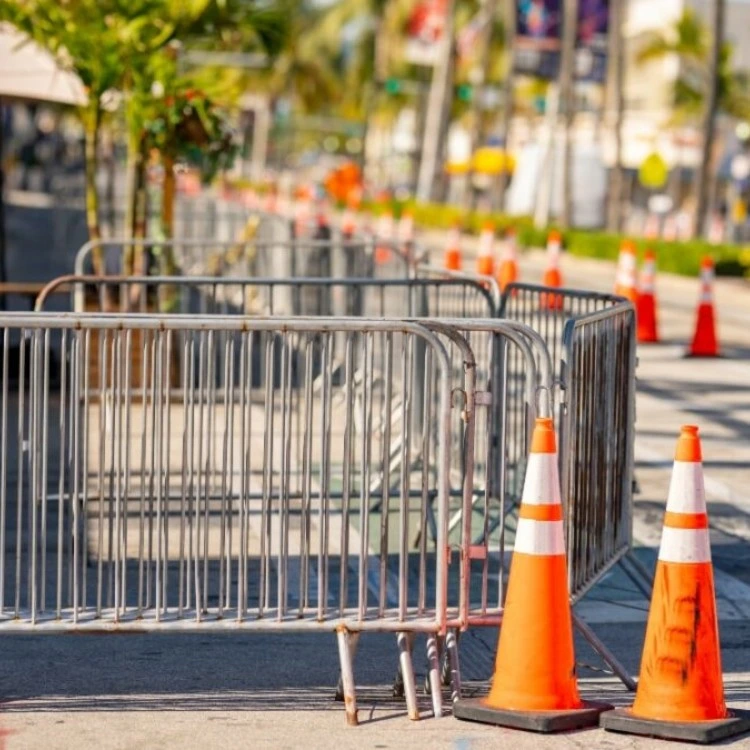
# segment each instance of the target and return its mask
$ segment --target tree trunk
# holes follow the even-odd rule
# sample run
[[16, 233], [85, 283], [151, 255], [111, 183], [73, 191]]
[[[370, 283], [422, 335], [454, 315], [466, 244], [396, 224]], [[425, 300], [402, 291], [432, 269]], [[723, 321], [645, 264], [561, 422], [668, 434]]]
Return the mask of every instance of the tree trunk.
[[714, 0], [712, 38], [713, 36], [709, 75], [709, 88], [705, 106], [703, 129], [704, 138], [700, 164], [696, 182], [697, 188], [697, 198], [696, 213], [694, 219], [694, 235], [699, 236], [705, 236], [707, 224], [707, 212], [709, 201], [710, 178], [714, 140], [716, 114], [718, 109], [719, 79], [719, 70], [724, 31], [725, 0]]
[[[101, 120], [101, 110], [98, 99], [94, 99], [84, 113], [85, 145], [85, 193], [86, 217], [89, 241], [98, 243], [101, 238], [99, 219], [99, 204], [97, 188], [98, 156], [98, 149]], [[102, 246], [97, 244], [93, 247], [92, 258], [93, 267], [96, 274], [103, 274], [105, 270], [104, 265], [104, 256]]]
[[474, 172], [473, 165], [473, 155], [482, 140], [483, 132], [482, 95], [489, 76], [493, 36], [494, 21], [497, 5], [497, 0], [484, 0], [483, 6], [479, 12], [483, 14], [485, 26], [482, 31], [479, 43], [480, 74], [476, 82], [472, 104], [470, 135], [469, 134], [470, 154], [469, 169], [467, 175], [467, 187], [465, 193], [465, 210], [470, 213], [474, 207], [472, 184]]
[[607, 195], [607, 229], [612, 232], [619, 232], [621, 227], [622, 213], [622, 189], [623, 185], [622, 162], [622, 135], [624, 104], [624, 42], [622, 32], [622, 26], [624, 22], [623, 0], [611, 0], [611, 14], [609, 28], [609, 44], [608, 57], [610, 68], [609, 82], [612, 89], [612, 96], [607, 98], [613, 105], [615, 114], [613, 128], [615, 153], [609, 181], [609, 187]]
[[127, 145], [125, 192], [125, 206], [124, 225], [122, 231], [123, 238], [127, 241], [123, 261], [123, 274], [130, 275], [134, 272], [135, 244], [133, 240], [135, 236], [136, 209], [138, 174], [141, 157], [141, 149], [140, 138], [133, 125], [129, 123]]
[[[141, 138], [138, 147], [139, 155], [135, 162], [135, 169], [133, 177], [132, 216], [132, 268], [130, 272], [135, 276], [148, 276], [148, 268], [146, 252], [143, 242], [147, 229], [147, 209], [146, 166], [145, 143]], [[138, 285], [130, 285], [130, 292], [129, 303], [131, 309], [138, 309], [141, 294], [146, 292]]]
[[575, 65], [575, 49], [577, 32], [578, 0], [563, 0], [564, 6], [563, 40], [562, 42], [560, 78], [560, 93], [563, 112], [564, 130], [563, 165], [562, 163], [563, 178], [562, 213], [560, 219], [561, 227], [566, 228], [570, 227], [573, 221], [573, 154], [572, 131], [575, 113], [574, 87]]
[[[174, 210], [176, 191], [175, 162], [171, 154], [162, 153], [162, 164], [164, 172], [162, 190], [161, 219], [161, 228], [165, 240], [170, 241], [174, 238]], [[172, 245], [165, 245], [162, 251], [163, 264], [162, 271], [168, 275], [175, 274], [176, 268]]]
[[423, 202], [429, 202], [433, 197], [436, 172], [443, 151], [445, 128], [446, 101], [450, 102], [452, 98], [450, 94], [452, 79], [451, 73], [454, 44], [454, 0], [447, 0], [445, 9], [446, 17], [436, 63], [433, 68], [432, 77], [425, 118], [425, 128], [417, 189], [417, 199]]
[[503, 109], [501, 121], [501, 137], [506, 156], [506, 163], [505, 168], [500, 174], [497, 194], [498, 208], [501, 212], [505, 212], [506, 195], [510, 174], [508, 169], [509, 145], [509, 136], [512, 119], [514, 102], [514, 70], [515, 60], [514, 55], [516, 27], [516, 7], [515, 2], [509, 4], [506, 14], [506, 30], [505, 41], [508, 52], [508, 67], [504, 84]]

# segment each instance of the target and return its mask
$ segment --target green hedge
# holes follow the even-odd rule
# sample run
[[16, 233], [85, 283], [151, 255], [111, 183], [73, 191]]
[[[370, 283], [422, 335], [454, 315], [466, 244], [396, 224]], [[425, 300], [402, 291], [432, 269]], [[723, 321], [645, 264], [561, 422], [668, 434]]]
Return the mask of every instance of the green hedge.
[[[438, 204], [406, 203], [394, 202], [390, 204], [369, 204], [365, 207], [377, 215], [390, 207], [397, 218], [407, 207], [412, 210], [416, 224], [424, 228], [435, 229], [450, 229], [459, 222], [464, 231], [477, 234], [488, 220], [493, 222], [497, 232], [503, 232], [512, 226], [516, 229], [520, 247], [544, 247], [549, 229], [537, 229], [530, 217], [511, 217], [507, 215], [477, 212], [467, 214], [461, 207]], [[660, 270], [688, 276], [695, 276], [699, 273], [701, 258], [709, 254], [715, 261], [717, 275], [750, 277], [750, 248], [731, 244], [714, 245], [702, 240], [679, 241], [671, 242], [656, 240], [634, 239], [635, 243], [641, 254], [648, 247], [657, 252], [657, 263]], [[567, 230], [562, 232], [565, 249], [571, 254], [577, 256], [613, 260], [617, 258], [621, 242], [624, 236], [600, 231], [578, 230]]]

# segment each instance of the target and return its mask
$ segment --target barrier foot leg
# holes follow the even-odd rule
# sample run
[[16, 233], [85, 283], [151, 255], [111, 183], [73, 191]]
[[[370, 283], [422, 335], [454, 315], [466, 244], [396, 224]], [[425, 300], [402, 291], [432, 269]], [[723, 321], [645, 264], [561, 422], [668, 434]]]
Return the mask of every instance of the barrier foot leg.
[[456, 629], [448, 632], [443, 644], [444, 648], [442, 655], [442, 669], [441, 678], [443, 687], [448, 687], [453, 684], [452, 673], [453, 669], [451, 661], [451, 656], [449, 652], [449, 640], [454, 649], [457, 663], [458, 647], [458, 640], [460, 636], [460, 631]]
[[399, 632], [397, 636], [397, 640], [399, 652], [399, 664], [404, 694], [407, 706], [407, 712], [410, 720], [416, 721], [420, 718], [417, 700], [417, 692], [412, 660], [412, 656], [413, 634], [405, 632]]
[[458, 645], [458, 631], [448, 631], [446, 638], [446, 647], [447, 659], [446, 663], [449, 668], [449, 683], [451, 687], [451, 703], [461, 698], [461, 682], [459, 666]]
[[341, 677], [345, 707], [347, 724], [354, 726], [358, 725], [355, 686], [353, 668], [352, 655], [350, 645], [350, 633], [343, 627], [338, 629], [337, 633], [337, 637], [341, 671]]
[[442, 717], [442, 702], [439, 657], [438, 639], [436, 635], [430, 634], [427, 639], [427, 654], [429, 669], [429, 682], [430, 690], [433, 706], [433, 712], [436, 719]]
[[405, 694], [404, 682], [401, 667], [399, 663], [392, 687], [392, 694], [394, 698], [403, 698]]
[[629, 690], [635, 691], [637, 686], [635, 681], [629, 674], [621, 663], [615, 656], [602, 642], [589, 626], [574, 612], [572, 615], [574, 625], [586, 640], [603, 660], [612, 670], [613, 672]]
[[[351, 662], [353, 665], [357, 649], [360, 633], [358, 632], [349, 632], [348, 641]], [[340, 671], [334, 700], [338, 702], [344, 702], [344, 689], [342, 676]]]

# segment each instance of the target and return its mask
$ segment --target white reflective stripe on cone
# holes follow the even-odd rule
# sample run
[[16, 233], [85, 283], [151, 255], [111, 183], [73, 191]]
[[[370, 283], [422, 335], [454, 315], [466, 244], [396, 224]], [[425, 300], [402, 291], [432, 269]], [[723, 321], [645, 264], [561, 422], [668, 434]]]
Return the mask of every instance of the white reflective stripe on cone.
[[664, 526], [659, 554], [659, 560], [667, 562], [684, 563], [699, 563], [711, 561], [710, 544], [708, 529], [689, 529], [675, 528]]
[[514, 551], [528, 554], [541, 555], [560, 555], [565, 553], [563, 525], [562, 521], [541, 521], [524, 518], [519, 518], [515, 540]]
[[705, 489], [702, 464], [698, 462], [675, 461], [670, 483], [666, 509], [671, 512], [682, 513], [706, 513]]
[[530, 453], [528, 460], [522, 496], [522, 504], [537, 505], [560, 504], [561, 498], [557, 459], [557, 454], [547, 453]]

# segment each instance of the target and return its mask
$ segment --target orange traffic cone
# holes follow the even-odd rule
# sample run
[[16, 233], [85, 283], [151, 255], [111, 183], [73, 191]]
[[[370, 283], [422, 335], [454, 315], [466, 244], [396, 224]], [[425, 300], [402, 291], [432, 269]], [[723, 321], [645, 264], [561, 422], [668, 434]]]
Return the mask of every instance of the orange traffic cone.
[[444, 269], [454, 271], [460, 271], [462, 267], [461, 234], [459, 226], [454, 226], [449, 235], [448, 241], [444, 255]]
[[505, 290], [508, 285], [517, 281], [519, 276], [516, 236], [515, 230], [509, 229], [506, 234], [505, 240], [503, 244], [503, 251], [497, 275], [497, 279], [501, 292]]
[[414, 222], [413, 213], [407, 209], [403, 211], [403, 212], [399, 220], [398, 229], [398, 240], [405, 246], [409, 246], [414, 240]]
[[312, 215], [310, 209], [309, 201], [305, 200], [299, 200], [295, 206], [294, 229], [296, 237], [303, 237], [309, 229]]
[[632, 241], [624, 240], [621, 245], [619, 255], [616, 281], [614, 290], [615, 294], [626, 298], [635, 304], [637, 299], [637, 266], [635, 245]]
[[644, 735], [706, 743], [750, 730], [750, 712], [739, 712], [734, 716], [727, 711], [724, 699], [718, 627], [702, 465], [701, 447], [697, 426], [683, 426], [677, 443], [642, 657], [640, 679], [633, 707], [601, 717], [604, 729]]
[[341, 222], [341, 230], [342, 234], [345, 239], [351, 239], [356, 231], [356, 219], [354, 211], [349, 207], [347, 207], [343, 214]]
[[376, 234], [377, 243], [375, 249], [374, 259], [377, 264], [385, 264], [391, 259], [391, 243], [393, 239], [393, 216], [391, 210], [387, 210], [380, 215], [377, 223]]
[[[559, 231], [555, 230], [551, 230], [548, 237], [547, 246], [547, 266], [544, 272], [542, 284], [547, 287], [558, 288], [562, 287], [563, 283], [562, 275], [560, 269], [560, 258], [562, 242], [562, 237]], [[562, 295], [549, 294], [542, 293], [541, 298], [541, 304], [542, 308], [553, 310], [561, 310], [563, 306], [563, 299]]]
[[492, 685], [488, 698], [460, 700], [453, 705], [456, 718], [545, 732], [573, 729], [596, 724], [600, 713], [609, 706], [584, 703], [580, 698], [576, 679], [571, 610], [569, 600], [562, 509], [555, 434], [551, 418], [540, 418], [536, 421], [526, 473]]
[[270, 214], [277, 214], [279, 210], [277, 195], [274, 189], [271, 189], [268, 193], [263, 203], [263, 211]]
[[479, 240], [477, 263], [477, 274], [493, 276], [494, 272], [494, 223], [488, 222], [483, 225]]
[[714, 275], [714, 267], [713, 260], [709, 257], [704, 257], [701, 264], [701, 292], [696, 317], [696, 326], [693, 339], [687, 356], [700, 357], [715, 357], [720, 356], [716, 330], [716, 325], [713, 301], [712, 286]]
[[678, 226], [677, 219], [675, 214], [668, 214], [664, 219], [662, 231], [662, 239], [666, 241], [676, 241], [678, 234]]
[[711, 244], [720, 244], [724, 242], [725, 232], [725, 225], [723, 220], [719, 215], [714, 215], [711, 219], [709, 224], [708, 241]]
[[643, 270], [640, 276], [640, 287], [637, 297], [637, 329], [638, 343], [649, 343], [658, 342], [657, 305], [655, 287], [656, 256], [653, 250], [647, 250], [644, 256]]
[[646, 239], [655, 239], [659, 237], [660, 220], [658, 215], [653, 213], [649, 213], [645, 220], [643, 234]]

